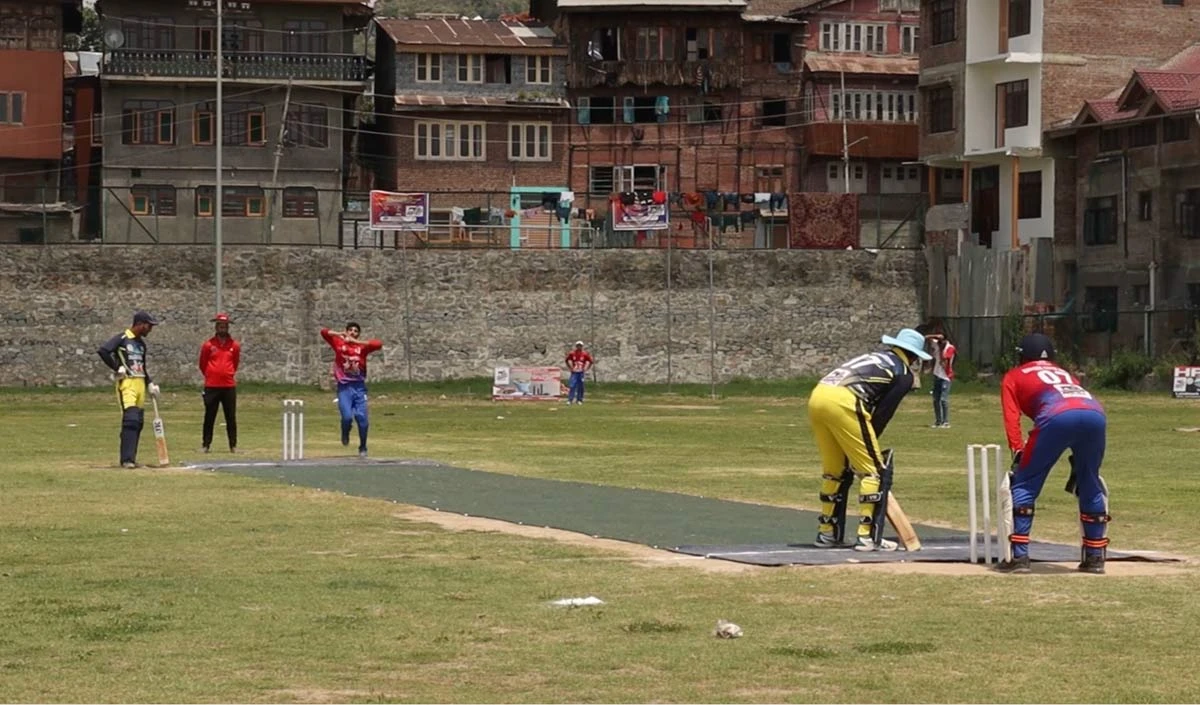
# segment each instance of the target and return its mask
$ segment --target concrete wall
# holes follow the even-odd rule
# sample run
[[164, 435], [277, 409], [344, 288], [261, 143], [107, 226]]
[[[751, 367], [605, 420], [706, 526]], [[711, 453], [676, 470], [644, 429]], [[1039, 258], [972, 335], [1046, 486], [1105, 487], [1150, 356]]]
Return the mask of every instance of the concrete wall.
[[[245, 247], [225, 251], [225, 301], [244, 346], [242, 380], [313, 383], [327, 380], [331, 354], [317, 333], [321, 326], [341, 327], [351, 318], [386, 343], [385, 352], [371, 362], [373, 380], [406, 380], [410, 362], [414, 380], [489, 375], [498, 364], [557, 364], [572, 341], [583, 337], [596, 357], [599, 380], [667, 381], [667, 340], [671, 341], [672, 381], [708, 382], [710, 375], [708, 253], [672, 252], [671, 326], [668, 336], [665, 251], [458, 252]], [[78, 246], [66, 247], [10, 247], [0, 264], [0, 384], [102, 385], [109, 382], [94, 349], [125, 327], [134, 307], [144, 307], [166, 319], [149, 339], [151, 373], [167, 389], [201, 384], [194, 364], [200, 343], [212, 332], [212, 249], [199, 247]], [[715, 253], [714, 265], [716, 365], [718, 381], [737, 376], [765, 378], [814, 374], [877, 345], [881, 334], [918, 323], [926, 267], [919, 251], [775, 251]], [[405, 271], [411, 296], [410, 359], [405, 357]]]

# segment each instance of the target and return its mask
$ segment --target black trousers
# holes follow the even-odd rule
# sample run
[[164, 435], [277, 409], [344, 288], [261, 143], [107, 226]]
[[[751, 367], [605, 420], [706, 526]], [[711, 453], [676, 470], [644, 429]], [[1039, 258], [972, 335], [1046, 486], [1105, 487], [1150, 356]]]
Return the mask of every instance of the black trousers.
[[203, 398], [205, 409], [202, 434], [202, 445], [207, 448], [211, 446], [218, 406], [222, 407], [226, 424], [229, 446], [231, 450], [237, 447], [236, 396], [236, 387], [204, 387]]

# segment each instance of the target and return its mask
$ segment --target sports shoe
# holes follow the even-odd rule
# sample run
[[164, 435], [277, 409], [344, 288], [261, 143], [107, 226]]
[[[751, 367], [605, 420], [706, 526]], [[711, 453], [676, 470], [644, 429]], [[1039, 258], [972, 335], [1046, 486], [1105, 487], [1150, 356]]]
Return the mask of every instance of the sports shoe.
[[135, 462], [122, 462], [121, 467], [127, 469], [133, 469], [139, 467]]
[[994, 568], [997, 572], [1017, 574], [1027, 574], [1032, 572], [1030, 560], [1028, 556], [1015, 557], [1010, 560], [1001, 561]]
[[943, 427], [942, 424], [934, 423], [936, 424], [931, 424], [930, 427], [932, 429], [938, 429]]
[[344, 446], [348, 446], [350, 442], [349, 434], [347, 433], [342, 435], [341, 440], [341, 444]]
[[205, 445], [201, 447], [201, 452], [206, 454], [210, 453], [210, 447], [206, 445]]
[[360, 450], [358, 453], [358, 457], [361, 459], [365, 459], [369, 456], [366, 450]]
[[870, 552], [881, 551], [886, 552], [895, 551], [899, 548], [897, 542], [886, 539], [882, 539], [877, 543], [867, 536], [859, 536], [853, 550], [860, 552]]
[[1098, 554], [1085, 555], [1082, 562], [1078, 565], [1077, 569], [1079, 572], [1095, 574], [1105, 574], [1105, 557]]
[[943, 423], [940, 428], [949, 429], [951, 428], [951, 425], [947, 422], [948, 423]]
[[833, 533], [819, 532], [812, 545], [817, 548], [844, 548], [845, 544], [839, 543]]
[[237, 451], [236, 447], [231, 447], [230, 446], [229, 451], [231, 454], [235, 454], [238, 452]]

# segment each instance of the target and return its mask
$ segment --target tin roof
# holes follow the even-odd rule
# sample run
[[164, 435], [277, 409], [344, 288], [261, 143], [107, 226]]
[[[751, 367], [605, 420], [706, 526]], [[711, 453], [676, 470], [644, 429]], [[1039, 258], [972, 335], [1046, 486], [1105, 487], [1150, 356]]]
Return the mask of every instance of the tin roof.
[[749, 15], [760, 15], [785, 16], [799, 9], [805, 4], [803, 0], [748, 0], [745, 12]]
[[514, 98], [474, 96], [418, 95], [404, 94], [395, 96], [396, 107], [413, 108], [496, 108], [519, 109], [562, 109], [571, 107], [567, 100], [559, 98], [530, 100], [522, 100]]
[[1200, 42], [1187, 47], [1169, 59], [1156, 69], [1134, 69], [1125, 85], [1102, 98], [1087, 100], [1073, 118], [1064, 124], [1077, 126], [1093, 123], [1111, 123], [1143, 117], [1157, 107], [1161, 112], [1172, 113], [1200, 109]]
[[915, 56], [875, 56], [821, 52], [806, 52], [805, 57], [805, 64], [811, 72], [839, 73], [843, 71], [849, 74], [903, 75], [917, 76], [919, 72], [919, 59]]
[[480, 20], [436, 18], [432, 19], [378, 19], [377, 23], [399, 46], [434, 46], [486, 47], [494, 50], [530, 48], [560, 48], [565, 53], [566, 47], [556, 45], [556, 37], [553, 30], [540, 23], [499, 20]]

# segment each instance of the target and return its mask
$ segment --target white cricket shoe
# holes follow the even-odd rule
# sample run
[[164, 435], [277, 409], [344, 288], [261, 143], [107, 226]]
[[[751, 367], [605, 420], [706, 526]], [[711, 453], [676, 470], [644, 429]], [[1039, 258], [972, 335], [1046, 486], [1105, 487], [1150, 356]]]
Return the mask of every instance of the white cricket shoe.
[[867, 536], [859, 536], [854, 547], [854, 551], [864, 552], [887, 551], [894, 551], [898, 550], [898, 546], [897, 542], [886, 539], [882, 539], [877, 543]]

